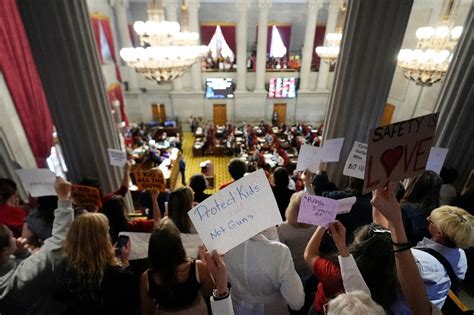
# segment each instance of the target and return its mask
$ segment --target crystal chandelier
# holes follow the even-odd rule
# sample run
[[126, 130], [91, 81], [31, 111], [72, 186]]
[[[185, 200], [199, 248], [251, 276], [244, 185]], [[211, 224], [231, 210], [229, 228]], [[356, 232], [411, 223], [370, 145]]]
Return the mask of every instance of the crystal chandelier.
[[446, 13], [442, 17], [440, 25], [436, 28], [430, 27], [422, 27], [417, 29], [416, 34], [417, 42], [416, 49], [401, 49], [398, 56], [398, 65], [407, 79], [414, 81], [417, 85], [424, 86], [429, 86], [441, 80], [446, 74], [449, 64], [452, 59], [454, 49], [463, 31], [463, 26], [457, 26], [450, 29], [451, 14], [453, 10], [454, 1], [450, 0], [446, 9]]
[[344, 24], [346, 9], [345, 3], [343, 3], [338, 14], [337, 22], [336, 31], [335, 33], [328, 33], [325, 37], [327, 46], [320, 46], [316, 47], [315, 51], [318, 56], [325, 62], [331, 64], [329, 65], [334, 65], [337, 59], [340, 49], [340, 45], [342, 38], [342, 31]]
[[[156, 81], [158, 84], [171, 81], [183, 75], [186, 70], [193, 64], [198, 61], [207, 53], [207, 46], [198, 46], [199, 34], [194, 32], [182, 31], [179, 23], [164, 21], [164, 9], [153, 0], [149, 6], [148, 12], [149, 20], [145, 22], [141, 21], [134, 22], [134, 29], [139, 37], [141, 47], [133, 48], [130, 47], [121, 49], [120, 55], [123, 60], [138, 73], [144, 76], [146, 79]], [[187, 19], [187, 7], [181, 6], [183, 19]], [[187, 20], [182, 26], [186, 29]]]

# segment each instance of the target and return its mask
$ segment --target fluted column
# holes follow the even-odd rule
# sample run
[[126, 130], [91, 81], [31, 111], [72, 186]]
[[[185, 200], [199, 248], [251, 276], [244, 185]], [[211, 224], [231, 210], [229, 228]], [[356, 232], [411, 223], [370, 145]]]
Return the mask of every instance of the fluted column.
[[107, 148], [120, 149], [119, 136], [113, 120], [91, 27], [89, 15], [85, 1], [21, 0], [18, 3], [44, 89], [61, 145], [68, 171], [67, 177], [75, 183], [85, 177], [98, 177], [105, 192], [114, 191], [119, 187], [123, 170], [109, 165]]
[[236, 58], [237, 68], [237, 91], [246, 91], [247, 60], [247, 22], [248, 0], [238, 0], [237, 5], [239, 16], [239, 20], [237, 28], [237, 54]]
[[[334, 33], [336, 29], [337, 19], [340, 8], [341, 2], [338, 0], [330, 1], [328, 9], [328, 15], [326, 27], [325, 32], [325, 36], [329, 33]], [[329, 72], [330, 68], [329, 64], [321, 60], [318, 74], [317, 85], [317, 90], [324, 91], [329, 89], [328, 84]], [[323, 44], [327, 45], [327, 41], [325, 39]]]
[[265, 92], [265, 81], [266, 63], [267, 41], [268, 15], [271, 4], [271, 0], [259, 0], [258, 2], [259, 10], [258, 35], [256, 68], [255, 91], [261, 92]]
[[323, 140], [344, 137], [345, 141], [341, 153], [341, 161], [337, 163], [329, 163], [327, 168], [330, 178], [340, 187], [346, 182], [342, 173], [345, 162], [355, 140], [367, 143], [369, 129], [378, 126], [388, 96], [396, 65], [396, 57], [401, 46], [410, 14], [413, 0], [350, 0], [349, 4], [338, 61], [336, 65], [335, 81], [329, 103], [329, 107], [325, 117]]
[[473, 87], [474, 69], [472, 53], [474, 50], [474, 35], [472, 31], [474, 24], [474, 11], [472, 5], [467, 16], [463, 33], [459, 41], [446, 76], [443, 80], [441, 90], [435, 106], [435, 112], [440, 112], [437, 129], [436, 146], [447, 148], [449, 149], [445, 162], [446, 166], [454, 167], [460, 175], [455, 184], [459, 192], [461, 191], [467, 179], [474, 167], [474, 146], [472, 141], [474, 138], [474, 129], [472, 126], [474, 119], [474, 109], [473, 111], [474, 98]]
[[[189, 27], [191, 32], [195, 32], [200, 33], [199, 20], [199, 15], [200, 0], [186, 0], [186, 4], [188, 5], [189, 15]], [[192, 65], [192, 87], [194, 91], [198, 92], [202, 90], [201, 66], [200, 62], [198, 62]]]
[[302, 62], [300, 72], [300, 92], [309, 90], [309, 79], [313, 54], [313, 50], [315, 33], [317, 22], [318, 11], [321, 5], [317, 0], [308, 0], [307, 7], [307, 22], [306, 26], [304, 43], [302, 55]]
[[[177, 7], [177, 2], [174, 0], [164, 0], [163, 3], [166, 13], [166, 20], [172, 22], [178, 22]], [[173, 89], [174, 90], [182, 90], [183, 86], [181, 78], [178, 78], [172, 81]]]

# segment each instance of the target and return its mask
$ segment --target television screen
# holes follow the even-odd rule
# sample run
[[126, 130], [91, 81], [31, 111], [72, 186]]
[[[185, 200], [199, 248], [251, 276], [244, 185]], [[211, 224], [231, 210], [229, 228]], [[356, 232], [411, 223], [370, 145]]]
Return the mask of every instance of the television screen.
[[269, 82], [268, 93], [268, 97], [273, 98], [292, 98], [296, 97], [296, 87], [297, 79], [293, 77], [288, 78], [271, 78]]
[[232, 79], [230, 78], [207, 78], [206, 81], [206, 98], [211, 99], [215, 99], [234, 98], [233, 90], [234, 91]]

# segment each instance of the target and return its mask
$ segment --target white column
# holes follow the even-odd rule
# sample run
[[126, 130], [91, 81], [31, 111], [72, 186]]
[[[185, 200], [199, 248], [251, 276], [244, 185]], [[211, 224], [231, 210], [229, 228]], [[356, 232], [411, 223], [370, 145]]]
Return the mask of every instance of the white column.
[[256, 68], [255, 91], [261, 92], [265, 91], [265, 83], [266, 61], [267, 39], [268, 15], [269, 9], [271, 5], [271, 0], [259, 0], [258, 4], [259, 6], [258, 38], [256, 62], [257, 62]]
[[[198, 16], [200, 4], [200, 0], [187, 0], [186, 3], [188, 5], [189, 19], [189, 28], [191, 32], [195, 32], [200, 33], [199, 24], [199, 16]], [[192, 65], [192, 87], [194, 91], [198, 92], [202, 90], [201, 66], [200, 62], [198, 62]]]
[[[111, 5], [114, 9], [115, 14], [116, 18], [116, 24], [119, 32], [118, 36], [119, 42], [118, 49], [120, 52], [120, 48], [132, 47], [132, 45], [129, 32], [127, 16], [127, 10], [129, 6], [128, 0], [112, 0]], [[126, 71], [128, 71], [128, 75], [129, 89], [132, 90], [137, 90], [138, 86], [136, 73], [132, 67], [126, 67]], [[121, 64], [121, 60], [118, 55], [119, 60], [118, 63]], [[123, 68], [120, 70], [123, 71]]]
[[[166, 20], [169, 21], [174, 22], [178, 22], [177, 9], [176, 4], [178, 3], [174, 0], [166, 0], [162, 2], [165, 9], [166, 16]], [[182, 86], [183, 86], [181, 78], [178, 78], [172, 81], [173, 89], [174, 90], [182, 90]]]
[[246, 91], [247, 57], [247, 16], [248, 4], [247, 0], [240, 0], [237, 4], [239, 16], [239, 22], [237, 28], [237, 54], [236, 58], [237, 66], [237, 91]]
[[[336, 29], [337, 19], [341, 4], [340, 1], [331, 1], [329, 4], [328, 13], [328, 17], [325, 32], [325, 37], [326, 34], [335, 32]], [[317, 84], [317, 90], [324, 90], [322, 91], [328, 90], [328, 80], [330, 67], [329, 64], [321, 60], [319, 70]], [[324, 42], [325, 46], [327, 44], [326, 39]]]
[[299, 90], [302, 92], [309, 90], [309, 79], [311, 68], [312, 59], [313, 53], [314, 39], [317, 22], [318, 11], [321, 5], [322, 4], [317, 4], [318, 0], [308, 0], [307, 21], [305, 35], [304, 44], [302, 54], [302, 62], [300, 72], [300, 86]]

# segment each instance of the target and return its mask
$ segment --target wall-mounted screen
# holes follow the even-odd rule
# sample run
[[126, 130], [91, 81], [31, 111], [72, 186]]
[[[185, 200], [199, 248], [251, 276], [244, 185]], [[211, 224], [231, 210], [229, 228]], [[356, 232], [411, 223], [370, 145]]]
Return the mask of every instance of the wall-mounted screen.
[[294, 77], [284, 78], [278, 77], [280, 78], [272, 78], [269, 80], [268, 91], [268, 98], [292, 98], [296, 97], [296, 91], [297, 79]]
[[233, 90], [234, 92], [233, 82], [231, 78], [206, 78], [206, 93], [205, 97], [209, 99], [215, 99], [234, 98]]

